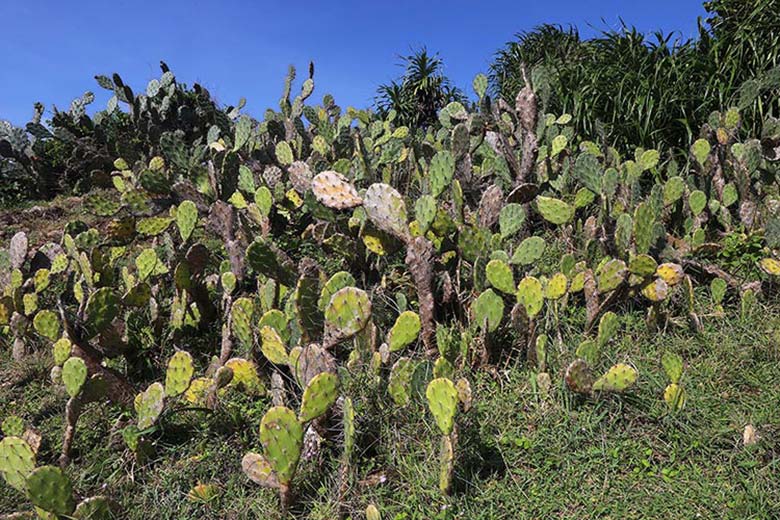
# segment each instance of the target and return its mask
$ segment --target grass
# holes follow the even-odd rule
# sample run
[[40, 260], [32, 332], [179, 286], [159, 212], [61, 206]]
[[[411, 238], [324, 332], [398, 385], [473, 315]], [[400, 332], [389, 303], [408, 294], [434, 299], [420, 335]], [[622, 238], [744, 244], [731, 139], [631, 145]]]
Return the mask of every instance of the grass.
[[[648, 333], [638, 310], [620, 313], [622, 332], [604, 354], [605, 364], [631, 359], [641, 373], [638, 385], [627, 395], [589, 399], [577, 398], [562, 386], [562, 365], [572, 357], [573, 345], [554, 346], [550, 361], [553, 384], [551, 395], [544, 399], [532, 383], [534, 373], [521, 360], [512, 360], [509, 366], [470, 373], [475, 397], [475, 408], [459, 418], [459, 443], [454, 496], [442, 499], [437, 488], [439, 434], [421, 398], [402, 410], [390, 405], [382, 388], [366, 377], [351, 377], [346, 389], [357, 405], [360, 450], [353, 479], [340, 509], [357, 520], [370, 502], [378, 505], [385, 519], [636, 518], [776, 518], [780, 508], [780, 384], [780, 304], [760, 308], [746, 321], [733, 314], [705, 318], [704, 331], [698, 335], [672, 327], [658, 335]], [[131, 459], [114, 427], [122, 410], [92, 405], [82, 417], [75, 446], [76, 457], [68, 471], [82, 495], [107, 494], [117, 502], [119, 519], [282, 518], [275, 493], [248, 482], [240, 470], [240, 458], [249, 449], [258, 449], [257, 430], [268, 401], [234, 397], [212, 416], [186, 410], [166, 416], [154, 437], [155, 458], [141, 467]], [[16, 413], [40, 431], [44, 440], [37, 462], [56, 463], [62, 427], [63, 393], [48, 382], [49, 355], [38, 354], [22, 366], [11, 362], [5, 350], [0, 361], [0, 417]], [[326, 441], [318, 460], [302, 462], [296, 481], [298, 500], [289, 517], [330, 520], [338, 515], [338, 439]], [[684, 411], [671, 416], [661, 398], [666, 381], [658, 360], [666, 349], [682, 354], [687, 366], [683, 381], [689, 398]], [[187, 500], [187, 492], [198, 482], [217, 484], [220, 496], [206, 505]], [[0, 514], [28, 508], [24, 496], [4, 486], [0, 498]], [[563, 327], [581, 331], [581, 311], [573, 308], [562, 315]], [[760, 439], [754, 446], [743, 446], [742, 433], [747, 423], [756, 426]]]

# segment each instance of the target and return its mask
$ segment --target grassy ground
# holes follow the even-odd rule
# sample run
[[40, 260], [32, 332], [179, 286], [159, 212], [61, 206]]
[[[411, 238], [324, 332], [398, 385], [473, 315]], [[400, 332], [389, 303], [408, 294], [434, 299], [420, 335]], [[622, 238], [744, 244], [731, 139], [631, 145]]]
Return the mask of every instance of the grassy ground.
[[[437, 493], [438, 433], [421, 400], [400, 411], [389, 405], [383, 389], [366, 380], [354, 380], [348, 389], [357, 404], [360, 454], [353, 481], [341, 509], [360, 519], [366, 504], [376, 503], [385, 519], [636, 518], [717, 518], [768, 519], [780, 516], [780, 306], [762, 307], [744, 322], [734, 315], [706, 318], [702, 335], [672, 328], [661, 334], [649, 335], [638, 311], [621, 313], [622, 332], [606, 353], [605, 363], [630, 359], [640, 371], [639, 383], [628, 395], [597, 399], [579, 399], [563, 388], [561, 365], [572, 356], [573, 345], [562, 346], [552, 356], [553, 391], [545, 400], [530, 382], [534, 374], [519, 362], [471, 374], [476, 406], [461, 418], [455, 494], [446, 500]], [[68, 470], [82, 495], [105, 493], [117, 501], [119, 518], [135, 519], [246, 518], [281, 518], [276, 495], [247, 481], [240, 470], [240, 459], [247, 450], [258, 448], [257, 429], [268, 402], [235, 397], [211, 417], [198, 412], [180, 412], [164, 417], [154, 438], [156, 457], [143, 466], [136, 465], [112, 427], [122, 411], [94, 404], [83, 416], [77, 437], [75, 461]], [[44, 440], [38, 463], [56, 463], [65, 397], [48, 382], [49, 355], [35, 356], [23, 366], [12, 363], [4, 350], [0, 364], [0, 417], [17, 413], [42, 433]], [[333, 519], [337, 513], [338, 439], [324, 445], [319, 460], [303, 462], [295, 480], [299, 498], [290, 518]], [[668, 349], [680, 353], [688, 364], [683, 380], [689, 401], [681, 413], [670, 416], [661, 397], [666, 382], [659, 364], [661, 353]], [[198, 482], [217, 484], [220, 495], [206, 505], [188, 501], [187, 492]], [[0, 514], [28, 508], [23, 496], [4, 485], [0, 494]], [[754, 446], [742, 446], [743, 428], [754, 424], [760, 439]], [[562, 318], [574, 330], [580, 330], [578, 310]], [[576, 346], [576, 334], [566, 336]]]

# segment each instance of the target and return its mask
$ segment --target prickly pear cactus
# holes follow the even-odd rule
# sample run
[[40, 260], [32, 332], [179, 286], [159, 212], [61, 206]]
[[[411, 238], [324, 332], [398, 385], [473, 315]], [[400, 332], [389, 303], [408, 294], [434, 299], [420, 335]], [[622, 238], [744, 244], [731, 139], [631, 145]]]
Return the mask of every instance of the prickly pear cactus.
[[55, 515], [71, 515], [75, 509], [75, 503], [72, 486], [70, 480], [60, 468], [52, 466], [42, 466], [32, 471], [27, 478], [25, 485], [27, 494], [34, 505], [39, 508]]
[[33, 320], [33, 326], [38, 333], [48, 339], [55, 341], [59, 337], [60, 331], [60, 323], [56, 313], [50, 310], [40, 310], [35, 316]]
[[434, 417], [438, 426], [442, 433], [447, 436], [453, 432], [455, 414], [456, 414], [458, 402], [458, 393], [454, 384], [450, 379], [444, 378], [438, 378], [431, 381], [427, 386], [426, 393], [429, 409]]
[[405, 203], [402, 196], [393, 188], [387, 184], [377, 183], [371, 185], [365, 193], [363, 203], [367, 216], [377, 228], [396, 237], [404, 242], [408, 242], [411, 237], [407, 223], [408, 219]]
[[517, 293], [517, 302], [521, 304], [525, 309], [526, 313], [529, 318], [533, 318], [542, 310], [544, 303], [544, 297], [542, 283], [536, 278], [531, 276], [527, 276], [518, 284]]
[[412, 311], [404, 311], [398, 317], [388, 334], [387, 343], [391, 352], [395, 352], [401, 350], [416, 341], [421, 329], [421, 321], [419, 315]]
[[665, 388], [663, 397], [670, 410], [674, 412], [682, 410], [686, 401], [685, 391], [678, 383], [671, 383]]
[[452, 476], [454, 468], [454, 448], [451, 436], [449, 435], [444, 435], [441, 440], [439, 461], [440, 463], [440, 470], [439, 487], [442, 494], [447, 495], [450, 493], [452, 481]]
[[165, 389], [165, 395], [169, 397], [175, 397], [186, 391], [190, 384], [194, 371], [192, 356], [187, 351], [178, 351], [173, 355], [169, 361], [166, 372]]
[[144, 430], [152, 426], [162, 412], [164, 407], [165, 389], [161, 383], [157, 382], [151, 384], [145, 391], [137, 395], [134, 403], [137, 416], [137, 425], [140, 430]]
[[29, 444], [24, 439], [14, 436], [6, 436], [0, 442], [0, 473], [8, 484], [12, 487], [20, 491], [25, 491], [25, 480], [35, 467], [35, 454]]
[[504, 303], [502, 298], [491, 289], [487, 289], [475, 299], [472, 305], [472, 311], [473, 319], [479, 327], [487, 327], [486, 330], [492, 332], [496, 330], [500, 324], [504, 313]]
[[63, 364], [61, 377], [69, 396], [74, 397], [80, 393], [87, 379], [88, 371], [85, 363], [80, 357], [71, 357]]
[[558, 300], [564, 296], [567, 292], [568, 278], [562, 273], [556, 273], [547, 283], [544, 287], [544, 297], [549, 300]]
[[184, 200], [178, 207], [176, 213], [176, 222], [182, 240], [186, 242], [189, 239], [197, 224], [198, 216], [198, 211], [196, 205], [191, 200]]
[[565, 381], [569, 389], [576, 393], [585, 394], [590, 394], [594, 382], [592, 373], [587, 362], [582, 359], [577, 359], [567, 367], [565, 375]]
[[253, 300], [249, 298], [243, 297], [235, 300], [231, 308], [231, 319], [232, 331], [242, 344], [246, 346], [251, 346], [254, 341], [252, 325], [255, 308]]
[[264, 487], [278, 489], [280, 485], [276, 475], [270, 463], [261, 455], [253, 452], [249, 452], [242, 458], [242, 470], [247, 477], [254, 482]]
[[633, 386], [639, 376], [635, 368], [625, 364], [617, 364], [612, 367], [603, 375], [593, 383], [592, 391], [617, 392], [622, 392]]
[[96, 335], [107, 328], [118, 314], [120, 310], [121, 300], [110, 287], [103, 287], [91, 294], [87, 302], [86, 309], [87, 318], [86, 323], [88, 333], [91, 337]]
[[328, 372], [323, 372], [314, 377], [307, 385], [303, 394], [299, 419], [303, 424], [319, 417], [325, 413], [333, 404], [338, 396], [339, 380], [335, 374]]
[[488, 281], [493, 287], [506, 294], [514, 294], [516, 290], [513, 273], [511, 268], [505, 261], [498, 259], [494, 259], [487, 263], [485, 270], [486, 277]]
[[311, 188], [317, 200], [327, 207], [339, 210], [347, 209], [359, 206], [363, 203], [356, 190], [346, 177], [335, 171], [323, 171], [315, 176], [311, 182]]
[[668, 286], [672, 287], [680, 283], [685, 275], [682, 268], [679, 264], [671, 263], [663, 263], [657, 267], [656, 275], [665, 281]]
[[251, 395], [264, 395], [266, 389], [259, 377], [255, 363], [249, 360], [242, 358], [232, 358], [225, 363], [225, 367], [229, 368], [232, 372], [232, 377], [229, 386], [234, 386], [240, 388]]
[[414, 361], [406, 357], [400, 357], [392, 367], [388, 381], [388, 392], [395, 403], [399, 406], [405, 406], [411, 400], [412, 390], [412, 381], [417, 365]]
[[562, 225], [567, 223], [573, 219], [575, 210], [574, 207], [561, 200], [540, 195], [536, 197], [536, 207], [540, 215], [549, 222], [556, 225]]
[[344, 288], [354, 286], [356, 282], [353, 276], [349, 272], [341, 271], [336, 273], [326, 281], [321, 290], [318, 302], [318, 307], [320, 311], [324, 312], [329, 304], [331, 299], [335, 293]]
[[455, 161], [453, 155], [447, 150], [437, 152], [431, 161], [429, 169], [429, 178], [432, 196], [437, 197], [451, 184], [455, 169]]
[[661, 360], [664, 371], [671, 382], [675, 384], [679, 383], [683, 373], [683, 363], [682, 359], [678, 354], [670, 352], [665, 352]]
[[625, 262], [619, 259], [614, 259], [605, 263], [597, 272], [598, 288], [599, 293], [605, 293], [617, 289], [623, 282], [626, 278], [628, 271]]
[[326, 343], [330, 345], [349, 338], [362, 330], [368, 322], [371, 316], [371, 303], [366, 292], [360, 289], [352, 287], [346, 287], [336, 292], [332, 297], [325, 311], [325, 333]]
[[533, 236], [525, 239], [515, 251], [512, 257], [512, 263], [522, 265], [528, 265], [532, 264], [541, 258], [546, 247], [546, 242], [542, 237]]
[[429, 195], [422, 195], [415, 203], [415, 215], [419, 228], [420, 234], [425, 234], [428, 230], [435, 219], [437, 210], [437, 207], [435, 198]]
[[303, 441], [303, 428], [294, 411], [282, 406], [277, 406], [270, 409], [263, 417], [260, 427], [260, 439], [265, 451], [265, 456], [280, 484], [287, 486], [292, 480], [300, 458]]
[[261, 346], [261, 350], [264, 356], [270, 361], [278, 365], [283, 365], [289, 362], [288, 353], [284, 341], [275, 329], [267, 325], [260, 328]]

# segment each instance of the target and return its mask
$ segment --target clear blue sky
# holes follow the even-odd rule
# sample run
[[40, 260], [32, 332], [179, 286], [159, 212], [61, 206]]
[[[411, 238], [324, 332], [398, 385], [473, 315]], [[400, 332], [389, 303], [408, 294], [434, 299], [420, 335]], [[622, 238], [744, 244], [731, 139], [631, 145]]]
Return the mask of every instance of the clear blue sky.
[[552, 0], [450, 1], [438, 0], [336, 1], [188, 1], [0, 0], [0, 118], [20, 125], [29, 120], [35, 100], [43, 102], [49, 114], [52, 103], [65, 110], [72, 99], [91, 89], [98, 96], [95, 105], [103, 108], [109, 95], [94, 82], [93, 75], [117, 72], [137, 91], [159, 74], [158, 61], [165, 60], [180, 81], [202, 83], [221, 103], [234, 104], [243, 95], [248, 101], [245, 111], [260, 117], [266, 107], [277, 107], [287, 66], [293, 63], [304, 76], [309, 59], [315, 61], [316, 100], [331, 92], [340, 105], [364, 107], [371, 103], [376, 85], [393, 79], [399, 72], [397, 56], [423, 44], [444, 57], [447, 73], [461, 88], [469, 88], [473, 75], [486, 71], [492, 54], [516, 33], [546, 22], [577, 25], [584, 36], [607, 27], [619, 28], [619, 18], [643, 31], [677, 31], [684, 37], [696, 36], [697, 17], [705, 15], [701, 0]]

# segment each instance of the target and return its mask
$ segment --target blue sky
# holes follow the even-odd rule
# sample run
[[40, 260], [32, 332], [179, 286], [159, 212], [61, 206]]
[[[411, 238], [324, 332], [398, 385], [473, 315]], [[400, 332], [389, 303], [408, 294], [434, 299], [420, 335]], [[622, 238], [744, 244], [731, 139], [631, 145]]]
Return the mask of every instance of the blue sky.
[[103, 107], [109, 95], [94, 82], [93, 75], [117, 72], [137, 91], [159, 74], [158, 61], [165, 60], [180, 81], [201, 83], [224, 104], [235, 104], [243, 95], [248, 101], [245, 111], [260, 117], [266, 107], [276, 107], [287, 66], [293, 63], [304, 76], [309, 59], [315, 61], [315, 100], [331, 92], [340, 105], [364, 107], [371, 103], [376, 86], [399, 75], [398, 56], [421, 44], [445, 58], [446, 72], [458, 86], [468, 88], [475, 73], [486, 72], [492, 54], [516, 33], [546, 22], [577, 25], [584, 36], [603, 29], [619, 27], [620, 19], [642, 31], [677, 31], [684, 37], [696, 36], [696, 18], [705, 14], [700, 0], [656, 0], [648, 3], [631, 0], [509, 0], [476, 2], [456, 0], [330, 1], [172, 1], [82, 0], [78, 1], [0, 0], [0, 118], [20, 125], [29, 120], [35, 100], [43, 102], [49, 116], [52, 103], [65, 110], [72, 99], [90, 90], [98, 96], [94, 106]]

